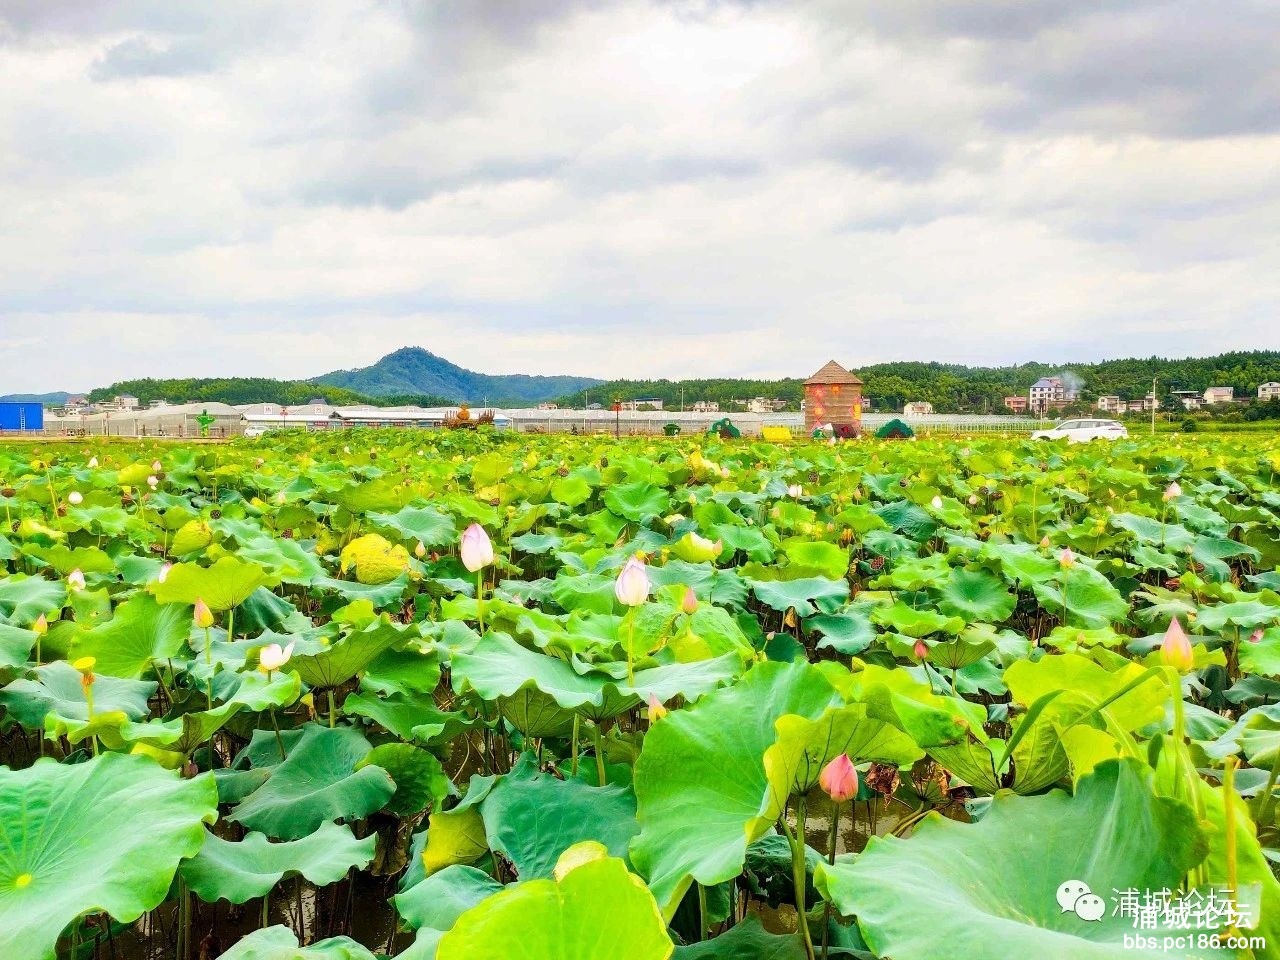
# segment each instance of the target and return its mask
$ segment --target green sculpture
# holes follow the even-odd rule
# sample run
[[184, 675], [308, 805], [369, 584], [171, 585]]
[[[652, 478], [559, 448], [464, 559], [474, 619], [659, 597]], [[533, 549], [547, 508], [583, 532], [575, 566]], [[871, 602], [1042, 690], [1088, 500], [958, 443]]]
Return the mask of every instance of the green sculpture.
[[209, 429], [212, 424], [216, 422], [216, 417], [208, 414], [207, 409], [194, 418], [199, 427], [199, 435], [202, 437], [207, 437], [209, 433]]
[[708, 430], [709, 435], [717, 435], [724, 439], [735, 439], [741, 437], [741, 431], [734, 425], [728, 417], [724, 417], [711, 424]]

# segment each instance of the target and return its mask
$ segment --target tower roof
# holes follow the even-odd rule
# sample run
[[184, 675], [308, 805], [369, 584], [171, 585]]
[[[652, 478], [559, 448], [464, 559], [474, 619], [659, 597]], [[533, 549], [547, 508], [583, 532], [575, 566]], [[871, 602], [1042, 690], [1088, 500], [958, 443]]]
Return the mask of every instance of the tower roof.
[[859, 377], [832, 360], [825, 365], [805, 381], [805, 385], [862, 385], [863, 381]]

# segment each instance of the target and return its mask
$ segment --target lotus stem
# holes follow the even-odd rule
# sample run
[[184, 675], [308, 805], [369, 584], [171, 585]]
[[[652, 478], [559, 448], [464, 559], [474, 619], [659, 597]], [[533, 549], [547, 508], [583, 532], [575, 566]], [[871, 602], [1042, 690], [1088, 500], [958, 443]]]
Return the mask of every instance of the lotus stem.
[[628, 685], [634, 688], [634, 656], [633, 652], [634, 638], [634, 624], [635, 608], [629, 609], [626, 619], [628, 626], [627, 659], [627, 667]]
[[483, 635], [485, 630], [485, 606], [484, 595], [483, 568], [476, 571], [476, 586], [477, 616], [480, 634]]
[[[1229, 895], [1233, 915], [1238, 891], [1238, 857], [1236, 827], [1236, 796], [1234, 781], [1237, 758], [1233, 756], [1226, 759], [1222, 784], [1224, 805], [1225, 855]], [[1230, 931], [1234, 934], [1234, 923]]]
[[1260, 827], [1268, 822], [1268, 818], [1274, 805], [1274, 790], [1277, 781], [1280, 777], [1280, 750], [1273, 762], [1264, 788], [1260, 795], [1260, 800], [1256, 820]]
[[806, 881], [805, 846], [805, 800], [801, 796], [797, 801], [796, 813], [797, 825], [794, 833], [786, 822], [785, 814], [780, 821], [792, 852], [793, 881], [799, 931], [804, 945], [807, 960], [817, 960], [809, 929], [806, 908], [805, 886]]
[[605, 764], [601, 726], [599, 721], [593, 721], [592, 725], [595, 757], [598, 777], [598, 786], [604, 786], [607, 784], [607, 774]]
[[[838, 836], [838, 824], [841, 806], [840, 802], [835, 802], [832, 809], [831, 822], [828, 839], [828, 865], [834, 865]], [[822, 960], [827, 960], [829, 949], [829, 940], [831, 917], [831, 901], [826, 900], [824, 910], [824, 920], [822, 936]]]
[[702, 883], [695, 881], [697, 892], [699, 908], [699, 941], [705, 941], [710, 939], [710, 925], [707, 906], [706, 889]]
[[335, 729], [336, 715], [334, 692], [333, 686], [327, 689], [328, 713], [328, 725], [330, 729]]
[[580, 716], [575, 712], [573, 718], [571, 750], [571, 772], [574, 777], [578, 776], [579, 763]]

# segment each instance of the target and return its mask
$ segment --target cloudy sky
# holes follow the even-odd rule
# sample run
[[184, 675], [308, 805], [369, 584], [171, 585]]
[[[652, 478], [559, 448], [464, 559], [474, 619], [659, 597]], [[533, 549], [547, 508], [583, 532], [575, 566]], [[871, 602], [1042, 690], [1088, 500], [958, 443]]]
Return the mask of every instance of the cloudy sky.
[[852, 364], [903, 358], [989, 363], [1280, 348], [1280, 6], [1271, 0], [964, 0], [216, 0], [0, 0], [0, 391], [86, 389], [130, 376], [306, 375], [366, 364], [400, 345], [421, 345], [479, 371], [665, 376], [806, 374], [833, 355]]

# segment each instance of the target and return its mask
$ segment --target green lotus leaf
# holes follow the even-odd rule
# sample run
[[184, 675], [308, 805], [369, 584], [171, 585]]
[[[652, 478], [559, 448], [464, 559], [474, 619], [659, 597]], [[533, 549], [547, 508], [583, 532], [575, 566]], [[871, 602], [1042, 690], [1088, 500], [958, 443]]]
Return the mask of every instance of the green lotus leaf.
[[689, 563], [704, 563], [711, 562], [717, 559], [723, 551], [723, 542], [716, 540], [698, 536], [693, 531], [689, 531], [671, 545], [670, 550], [675, 556]]
[[148, 589], [160, 604], [174, 603], [192, 605], [200, 598], [214, 611], [226, 611], [241, 603], [267, 580], [263, 570], [255, 564], [245, 562], [231, 556], [224, 556], [209, 567], [202, 567], [192, 563], [180, 563], [173, 566], [163, 582], [155, 581], [148, 585]]
[[312, 584], [313, 592], [335, 593], [347, 602], [367, 600], [380, 610], [399, 603], [409, 583], [409, 575], [406, 573], [386, 583], [374, 585], [326, 577], [316, 578]]
[[489, 848], [504, 855], [513, 865], [521, 880], [551, 877], [560, 854], [577, 843], [590, 840], [603, 844], [611, 856], [625, 858], [630, 840], [639, 829], [635, 816], [636, 802], [630, 790], [619, 786], [593, 787], [579, 780], [562, 780], [539, 771], [531, 754], [525, 754], [511, 773], [501, 777], [479, 804]]
[[1255, 600], [1219, 604], [1201, 610], [1196, 621], [1197, 629], [1212, 632], [1226, 631], [1229, 627], [1234, 630], [1249, 630], [1259, 627], [1280, 626], [1280, 605], [1272, 605]]
[[454, 519], [431, 507], [405, 507], [394, 514], [372, 513], [367, 516], [368, 521], [375, 526], [393, 530], [411, 545], [420, 542], [428, 547], [451, 545], [457, 541], [458, 535]]
[[849, 590], [846, 582], [819, 577], [808, 577], [791, 580], [760, 580], [747, 577], [747, 581], [760, 602], [781, 613], [794, 608], [798, 617], [807, 618], [817, 613], [833, 613], [848, 600]]
[[642, 523], [647, 520], [666, 515], [670, 509], [670, 499], [664, 491], [646, 481], [609, 486], [604, 493], [604, 502], [610, 511], [633, 522]]
[[1240, 669], [1245, 672], [1270, 676], [1280, 676], [1280, 628], [1271, 628], [1263, 631], [1262, 635], [1255, 641], [1251, 637], [1239, 645], [1238, 656]]
[[192, 628], [192, 613], [190, 608], [177, 604], [159, 604], [148, 594], [140, 593], [117, 606], [111, 619], [81, 634], [73, 640], [68, 656], [72, 659], [88, 656], [95, 658], [94, 673], [136, 679], [158, 662], [163, 662], [181, 654]]
[[1189, 529], [1177, 524], [1163, 523], [1155, 519], [1129, 513], [1118, 513], [1111, 517], [1111, 526], [1130, 532], [1140, 543], [1157, 546], [1161, 549], [1181, 553], [1193, 547], [1196, 537]]
[[344, 547], [340, 556], [340, 571], [345, 574], [349, 570], [354, 570], [359, 583], [369, 585], [382, 585], [395, 580], [409, 571], [410, 559], [407, 549], [399, 544], [392, 544], [379, 534], [367, 534], [353, 540]]
[[193, 892], [207, 903], [222, 899], [237, 905], [267, 895], [284, 876], [299, 874], [316, 886], [325, 886], [341, 880], [351, 868], [361, 869], [371, 861], [375, 853], [376, 834], [358, 841], [347, 827], [325, 822], [313, 833], [296, 841], [271, 843], [264, 834], [251, 832], [238, 842], [232, 842], [210, 833], [196, 856], [183, 862], [179, 872]]
[[170, 553], [175, 556], [182, 556], [206, 549], [213, 540], [213, 532], [208, 522], [201, 519], [187, 521], [175, 534], [169, 546]]
[[837, 756], [845, 753], [856, 765], [865, 761], [875, 761], [904, 767], [923, 757], [924, 753], [909, 736], [888, 723], [868, 716], [865, 703], [830, 707], [816, 719], [795, 715], [782, 716], [776, 722], [777, 741], [764, 752], [764, 767], [773, 795], [771, 808], [780, 812], [789, 796], [805, 794], [817, 786], [822, 769]]
[[765, 930], [758, 916], [749, 913], [746, 918], [727, 932], [707, 941], [677, 947], [673, 955], [673, 960], [805, 960], [806, 955], [804, 946], [797, 934], [783, 935], [770, 933]]
[[218, 960], [376, 960], [375, 955], [359, 943], [347, 937], [338, 937], [326, 939], [306, 947], [301, 946], [291, 929], [283, 926], [273, 926], [254, 931], [218, 958]]
[[451, 810], [434, 812], [429, 816], [425, 844], [421, 857], [424, 875], [428, 877], [450, 866], [472, 863], [489, 853], [483, 818], [476, 806], [460, 806]]
[[805, 664], [766, 663], [753, 668], [734, 686], [710, 694], [692, 708], [675, 711], [649, 729], [635, 767], [634, 781], [641, 832], [631, 844], [632, 861], [645, 877], [669, 916], [693, 880], [710, 887], [740, 874], [747, 846], [770, 828], [778, 814], [777, 795], [787, 788], [772, 786], [765, 764], [765, 752], [778, 740], [776, 721], [790, 714], [816, 720], [839, 696], [820, 670]]
[[486, 873], [474, 867], [463, 865], [452, 865], [431, 875], [407, 888], [393, 898], [398, 913], [403, 921], [412, 929], [429, 928], [444, 932], [451, 928], [458, 917], [490, 896], [502, 890], [503, 886]]
[[899, 600], [892, 604], [877, 607], [872, 611], [871, 618], [873, 622], [890, 628], [912, 638], [922, 638], [937, 633], [957, 634], [964, 629], [965, 621], [961, 616], [947, 616], [930, 610], [915, 609]]
[[[1074, 797], [1058, 791], [1038, 797], [996, 796], [980, 823], [963, 824], [931, 814], [909, 840], [873, 837], [862, 855], [839, 858], [834, 867], [819, 866], [817, 884], [842, 913], [856, 914], [862, 933], [875, 954], [902, 960], [935, 960], [941, 942], [955, 955], [998, 960], [1165, 957], [1163, 949], [1142, 949], [1124, 945], [1124, 937], [1135, 933], [1134, 923], [1111, 910], [1112, 891], [1177, 889], [1188, 870], [1204, 858], [1207, 845], [1189, 805], [1153, 793], [1151, 771], [1135, 760], [1105, 762], [1081, 782]], [[1058, 887], [1069, 881], [1082, 882], [1103, 899], [1107, 912], [1098, 920], [1090, 923], [1057, 902]], [[1228, 956], [1226, 952], [1205, 951], [1194, 956]]]
[[1017, 600], [1016, 596], [1008, 590], [1003, 581], [981, 570], [954, 569], [938, 594], [939, 609], [945, 614], [962, 617], [966, 622], [998, 623], [1006, 619], [1013, 613]]
[[89, 913], [104, 912], [127, 924], [163, 902], [181, 859], [196, 854], [205, 838], [203, 823], [217, 819], [217, 793], [211, 776], [185, 780], [143, 757], [109, 753], [83, 763], [60, 765], [45, 759], [22, 771], [0, 767], [0, 955], [9, 960], [54, 960], [57, 937], [74, 919]]
[[652, 895], [639, 878], [629, 873], [620, 859], [596, 859], [570, 870], [561, 880], [533, 880], [516, 884], [486, 899], [461, 915], [439, 942], [437, 960], [607, 960], [668, 960], [674, 948]]
[[293, 539], [274, 539], [263, 536], [254, 538], [247, 543], [242, 544], [236, 552], [238, 557], [251, 562], [270, 572], [272, 578], [284, 583], [309, 585], [324, 574], [324, 568], [316, 554]]
[[474, 725], [475, 720], [462, 712], [441, 711], [430, 693], [396, 693], [384, 698], [370, 692], [360, 692], [346, 696], [342, 709], [346, 716], [362, 716], [377, 723], [403, 740], [428, 744], [448, 740]]
[[400, 816], [408, 816], [419, 813], [428, 808], [437, 808], [449, 793], [450, 784], [438, 759], [426, 750], [407, 743], [388, 743], [377, 746], [356, 765], [356, 771], [370, 765], [376, 765], [391, 775], [395, 785], [395, 792], [386, 806], [389, 811]]
[[[18, 678], [0, 690], [0, 702], [15, 719], [29, 729], [39, 729], [46, 726], [46, 717], [85, 721], [89, 719], [89, 708], [82, 682], [83, 674], [64, 661], [57, 661], [35, 668], [33, 677]], [[128, 719], [140, 719], [148, 713], [148, 700], [158, 687], [156, 683], [101, 676], [93, 684], [94, 716], [112, 714], [119, 718], [113, 722], [116, 726]]]
[[33, 631], [0, 623], [0, 670], [24, 668], [27, 664], [37, 641], [37, 634]]
[[[1028, 707], [1050, 692], [1057, 690], [1091, 707], [1101, 704], [1146, 673], [1138, 664], [1128, 663], [1114, 672], [1083, 656], [1069, 653], [1056, 656], [1046, 656], [1036, 662], [1025, 660], [1016, 662], [1006, 670], [1004, 678], [1015, 700]], [[1126, 731], [1132, 731], [1163, 718], [1169, 692], [1163, 678], [1152, 677], [1109, 704], [1103, 712]]]
[[1101, 628], [1126, 616], [1129, 606], [1117, 588], [1102, 574], [1093, 568], [1079, 564], [1061, 572], [1053, 579], [1035, 583], [1032, 589], [1042, 608], [1053, 615], [1065, 618], [1068, 624], [1089, 628]]
[[569, 709], [602, 704], [606, 677], [598, 675], [581, 676], [565, 661], [528, 650], [504, 634], [489, 633], [469, 652], [454, 653], [451, 662], [452, 674], [456, 690], [473, 689], [482, 699], [491, 700], [514, 695], [521, 688], [534, 687], [551, 696], [560, 706]]
[[784, 552], [791, 565], [808, 569], [831, 580], [840, 580], [847, 574], [849, 566], [849, 550], [832, 543], [816, 541], [790, 541], [784, 545]]
[[314, 687], [331, 688], [343, 684], [364, 670], [381, 655], [406, 638], [410, 632], [392, 623], [386, 615], [365, 629], [349, 632], [333, 643], [314, 652], [295, 654], [289, 662], [290, 669], [295, 670], [304, 681]]
[[115, 572], [116, 567], [110, 556], [96, 547], [80, 547], [72, 549], [60, 544], [48, 547], [31, 544], [24, 546], [22, 553], [42, 561], [64, 577], [77, 567], [84, 573], [110, 574]]
[[980, 705], [956, 698], [935, 693], [929, 684], [916, 679], [907, 670], [886, 668], [868, 663], [863, 669], [846, 677], [837, 677], [833, 679], [847, 699], [866, 702], [869, 716], [889, 722], [906, 733], [922, 748], [929, 749], [937, 745], [967, 742], [971, 735], [980, 735], [987, 713]]
[[288, 751], [286, 760], [273, 768], [268, 779], [235, 807], [227, 818], [273, 838], [296, 840], [315, 832], [324, 821], [359, 819], [383, 807], [394, 793], [395, 785], [389, 774], [379, 766], [356, 767], [371, 750], [369, 742], [353, 728], [326, 728], [310, 724], [303, 728], [302, 736]]
[[65, 605], [68, 599], [66, 587], [63, 583], [20, 574], [0, 578], [0, 616], [6, 617], [11, 623], [19, 625], [34, 623], [41, 614], [51, 617]]
[[847, 656], [858, 656], [874, 642], [877, 634], [867, 609], [852, 606], [838, 613], [813, 616], [804, 621], [805, 628], [819, 633], [823, 638], [817, 643], [817, 648], [830, 648]]

